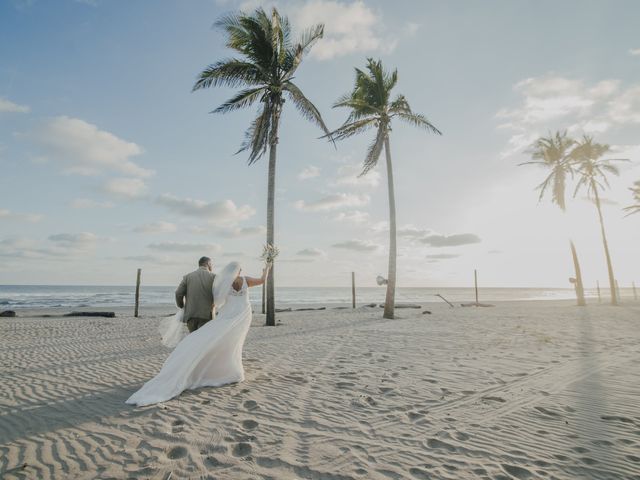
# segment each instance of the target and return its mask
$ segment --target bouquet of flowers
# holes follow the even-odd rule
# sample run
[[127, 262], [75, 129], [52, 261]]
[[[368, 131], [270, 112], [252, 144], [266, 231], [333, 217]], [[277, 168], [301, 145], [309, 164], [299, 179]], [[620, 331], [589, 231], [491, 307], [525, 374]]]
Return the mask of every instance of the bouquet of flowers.
[[272, 265], [275, 259], [279, 254], [279, 249], [272, 244], [265, 244], [263, 250], [263, 252], [260, 258], [268, 265]]

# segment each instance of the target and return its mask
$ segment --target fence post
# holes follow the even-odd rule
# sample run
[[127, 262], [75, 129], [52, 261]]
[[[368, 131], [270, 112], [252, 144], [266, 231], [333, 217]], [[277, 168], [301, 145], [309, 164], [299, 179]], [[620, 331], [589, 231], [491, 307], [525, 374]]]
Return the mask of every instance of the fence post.
[[351, 272], [352, 282], [352, 308], [355, 309], [356, 307], [356, 299], [355, 280], [355, 272]]
[[140, 283], [141, 281], [141, 269], [139, 268], [138, 267], [137, 272], [136, 288], [135, 295], [135, 304], [134, 317], [138, 318], [139, 306]]

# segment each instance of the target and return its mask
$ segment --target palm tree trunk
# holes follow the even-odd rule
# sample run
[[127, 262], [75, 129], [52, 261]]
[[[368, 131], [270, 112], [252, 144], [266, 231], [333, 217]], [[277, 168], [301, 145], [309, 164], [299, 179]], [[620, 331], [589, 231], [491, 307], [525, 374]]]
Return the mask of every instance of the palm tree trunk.
[[[280, 115], [280, 107], [276, 106], [273, 115], [273, 130], [270, 141], [268, 175], [267, 225], [267, 245], [274, 245], [274, 239], [275, 187], [276, 165], [276, 155], [278, 139], [278, 131]], [[267, 277], [266, 294], [266, 326], [275, 326], [275, 304], [274, 265], [272, 265]]]
[[578, 306], [585, 306], [586, 304], [584, 293], [584, 289], [582, 279], [580, 266], [575, 246], [572, 240], [570, 240], [570, 245], [574, 266], [576, 278], [576, 284], [575, 286]]
[[396, 236], [396, 213], [393, 174], [388, 132], [385, 138], [385, 150], [387, 170], [388, 189], [389, 201], [389, 232], [390, 236], [389, 243], [388, 280], [385, 303], [383, 318], [390, 319], [394, 319], [395, 299], [396, 275], [396, 259], [397, 255]]
[[602, 212], [598, 192], [596, 187], [594, 184], [593, 189], [595, 195], [595, 199], [600, 223], [603, 242], [607, 264], [610, 287], [611, 297], [611, 305], [617, 305], [618, 303], [615, 279], [612, 266], [605, 230]]

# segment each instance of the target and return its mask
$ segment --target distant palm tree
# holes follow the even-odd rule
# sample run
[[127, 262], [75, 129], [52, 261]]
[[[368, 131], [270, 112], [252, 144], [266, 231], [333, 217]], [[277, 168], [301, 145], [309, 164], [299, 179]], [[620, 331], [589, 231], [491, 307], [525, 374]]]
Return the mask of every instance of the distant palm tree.
[[[292, 80], [304, 56], [316, 41], [323, 36], [324, 25], [316, 25], [304, 31], [299, 40], [294, 42], [288, 17], [282, 17], [274, 7], [269, 17], [261, 7], [252, 14], [241, 13], [224, 16], [214, 24], [226, 33], [226, 46], [238, 53], [240, 57], [221, 60], [209, 66], [200, 73], [193, 90], [211, 87], [244, 87], [236, 95], [215, 109], [213, 113], [226, 113], [253, 105], [256, 101], [260, 102], [259, 113], [246, 132], [244, 141], [238, 153], [249, 150], [249, 165], [253, 164], [269, 150], [267, 216], [267, 244], [274, 245], [274, 212], [276, 157], [280, 120], [285, 97], [291, 101], [304, 118], [318, 125], [325, 134], [329, 133], [318, 110], [305, 96], [302, 91]], [[266, 325], [275, 326], [274, 271], [272, 266], [267, 279], [266, 312]]]
[[634, 198], [635, 204], [625, 208], [624, 210], [629, 211], [628, 215], [640, 212], [640, 179], [634, 183], [634, 187], [629, 188], [632, 193]]
[[[522, 163], [519, 165], [537, 165], [548, 169], [549, 173], [545, 179], [536, 189], [540, 190], [539, 201], [544, 197], [545, 193], [550, 191], [552, 203], [556, 204], [562, 211], [566, 212], [566, 183], [569, 176], [573, 176], [574, 172], [572, 163], [571, 152], [576, 142], [568, 136], [566, 132], [557, 131], [554, 135], [539, 138], [533, 145], [530, 150], [532, 161]], [[570, 238], [570, 247], [576, 278], [575, 286], [578, 306], [586, 305], [581, 271], [577, 254], [573, 241]]]
[[582, 140], [578, 143], [571, 153], [572, 160], [575, 166], [578, 180], [574, 194], [574, 198], [582, 190], [586, 190], [587, 197], [593, 201], [597, 209], [607, 265], [611, 295], [611, 305], [617, 305], [618, 301], [616, 284], [606, 235], [601, 207], [600, 190], [604, 190], [609, 187], [608, 174], [619, 176], [619, 170], [612, 162], [625, 160], [621, 159], [603, 159], [602, 157], [610, 151], [610, 145], [595, 143], [592, 136], [584, 135]]
[[391, 100], [391, 90], [395, 87], [398, 78], [397, 69], [390, 73], [385, 71], [380, 60], [375, 61], [369, 57], [365, 71], [356, 68], [355, 86], [352, 91], [339, 99], [332, 107], [345, 107], [350, 109], [350, 114], [343, 125], [330, 134], [334, 140], [342, 140], [366, 131], [372, 128], [376, 128], [376, 136], [369, 148], [366, 155], [361, 176], [366, 174], [377, 165], [384, 146], [386, 160], [389, 202], [390, 228], [388, 279], [383, 318], [394, 319], [396, 275], [396, 213], [394, 187], [389, 135], [391, 131], [391, 122], [395, 118], [433, 133], [440, 134], [442, 133], [422, 115], [412, 111], [405, 96], [399, 95]]

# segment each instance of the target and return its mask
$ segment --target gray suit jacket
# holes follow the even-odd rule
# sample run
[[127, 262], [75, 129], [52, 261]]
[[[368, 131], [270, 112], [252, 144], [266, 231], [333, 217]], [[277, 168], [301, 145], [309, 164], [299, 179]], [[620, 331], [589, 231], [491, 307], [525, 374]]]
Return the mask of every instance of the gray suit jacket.
[[175, 292], [176, 305], [180, 308], [184, 308], [184, 316], [183, 321], [186, 322], [191, 318], [212, 319], [212, 309], [214, 301], [212, 288], [215, 275], [208, 271], [207, 267], [201, 267], [196, 270], [184, 276], [180, 284]]

